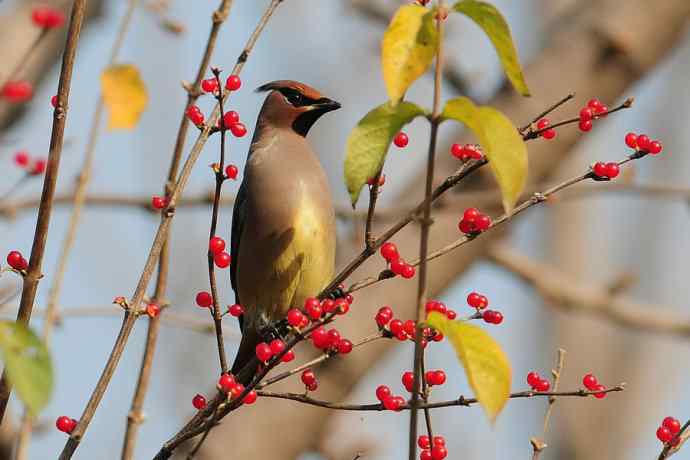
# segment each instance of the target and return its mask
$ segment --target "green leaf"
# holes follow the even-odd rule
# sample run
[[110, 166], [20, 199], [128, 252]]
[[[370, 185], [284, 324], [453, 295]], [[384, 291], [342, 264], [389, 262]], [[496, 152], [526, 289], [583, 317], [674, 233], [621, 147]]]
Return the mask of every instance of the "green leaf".
[[433, 21], [433, 11], [418, 5], [413, 4], [400, 7], [391, 22], [383, 37], [382, 44], [382, 70], [384, 79], [389, 97], [394, 105], [400, 101], [411, 84], [427, 71], [431, 64], [436, 53], [438, 44], [438, 34]]
[[495, 48], [505, 72], [517, 92], [524, 96], [529, 96], [530, 92], [524, 77], [512, 36], [508, 24], [500, 12], [492, 5], [486, 2], [474, 0], [462, 0], [453, 5], [454, 10], [467, 16], [483, 29], [491, 41]]
[[449, 320], [443, 315], [437, 312], [431, 312], [427, 319], [427, 323], [434, 328], [440, 330], [452, 345], [460, 362], [464, 368], [468, 381], [478, 400], [492, 423], [504, 407], [510, 395], [511, 375], [511, 369], [510, 362], [498, 343], [482, 329], [463, 321], [455, 321]]
[[522, 137], [509, 119], [499, 111], [491, 107], [485, 106], [478, 107], [469, 98], [461, 97], [447, 101], [442, 113], [442, 119], [452, 119], [464, 124], [471, 129], [478, 138], [484, 153], [488, 159], [492, 171], [499, 185], [502, 195], [504, 210], [509, 214], [523, 191], [527, 178], [528, 166], [527, 147]]
[[36, 415], [48, 402], [52, 393], [53, 383], [53, 372], [51, 358], [45, 345], [33, 331], [24, 325], [10, 321], [0, 321], [0, 352], [9, 380], [16, 390], [19, 397], [32, 415]]
[[344, 166], [345, 183], [354, 208], [363, 186], [382, 169], [388, 149], [395, 135], [400, 131], [403, 126], [426, 112], [423, 109], [410, 102], [403, 102], [395, 106], [388, 102], [375, 108], [365, 115], [349, 135], [346, 148], [346, 156]]

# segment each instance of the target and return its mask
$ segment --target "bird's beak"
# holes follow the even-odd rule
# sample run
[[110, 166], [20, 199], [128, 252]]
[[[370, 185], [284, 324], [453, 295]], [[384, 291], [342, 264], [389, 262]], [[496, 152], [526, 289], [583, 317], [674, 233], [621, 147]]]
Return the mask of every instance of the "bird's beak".
[[326, 98], [321, 98], [311, 105], [311, 109], [317, 110], [323, 113], [329, 112], [341, 108], [341, 104], [333, 100]]

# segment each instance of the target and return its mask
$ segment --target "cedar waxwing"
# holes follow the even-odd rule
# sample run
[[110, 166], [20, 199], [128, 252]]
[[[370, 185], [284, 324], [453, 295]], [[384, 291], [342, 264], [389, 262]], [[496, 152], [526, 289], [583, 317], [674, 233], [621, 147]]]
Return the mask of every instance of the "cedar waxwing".
[[[284, 80], [264, 84], [256, 91], [270, 91], [260, 112], [244, 170], [244, 175], [233, 209], [231, 244], [231, 281], [237, 302], [244, 307], [244, 313], [240, 318], [242, 338], [231, 372], [236, 376], [255, 355], [256, 345], [263, 341], [262, 333], [268, 325], [284, 318], [291, 307], [301, 308], [306, 298], [317, 294], [328, 284], [334, 273], [336, 237], [334, 211], [327, 179], [318, 159], [306, 139], [309, 128], [325, 113], [340, 108], [340, 104], [323, 96], [316, 90], [299, 82]], [[245, 371], [242, 383], [247, 384], [257, 370]]]

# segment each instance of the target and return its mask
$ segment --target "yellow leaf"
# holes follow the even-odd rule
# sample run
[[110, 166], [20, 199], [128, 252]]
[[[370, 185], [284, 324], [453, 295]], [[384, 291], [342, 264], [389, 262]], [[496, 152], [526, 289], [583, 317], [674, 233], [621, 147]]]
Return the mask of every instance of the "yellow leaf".
[[442, 119], [452, 119], [464, 124], [478, 137], [484, 153], [489, 161], [491, 169], [500, 187], [505, 213], [510, 213], [521, 194], [526, 184], [528, 169], [527, 147], [522, 137], [509, 119], [499, 111], [491, 107], [485, 106], [478, 107], [469, 98], [461, 97], [447, 101], [442, 113]]
[[504, 407], [510, 395], [511, 375], [511, 369], [510, 362], [498, 343], [482, 329], [463, 321], [455, 321], [449, 320], [443, 315], [437, 312], [431, 312], [427, 319], [427, 323], [434, 328], [440, 330], [451, 343], [459, 360], [464, 368], [468, 381], [478, 400], [492, 423]]
[[437, 51], [438, 39], [438, 33], [433, 22], [433, 11], [418, 5], [413, 4], [400, 7], [391, 22], [383, 37], [382, 46], [382, 66], [383, 76], [389, 97], [394, 105], [398, 103], [415, 80], [425, 73], [430, 66]]
[[107, 68], [101, 75], [101, 85], [104, 102], [109, 112], [108, 129], [131, 129], [135, 127], [148, 102], [147, 90], [136, 66], [132, 65], [114, 65]]
[[493, 44], [505, 72], [515, 89], [523, 96], [529, 96], [530, 92], [523, 74], [509, 26], [500, 12], [492, 5], [486, 2], [475, 0], [461, 0], [454, 5], [453, 9], [467, 16], [483, 29]]

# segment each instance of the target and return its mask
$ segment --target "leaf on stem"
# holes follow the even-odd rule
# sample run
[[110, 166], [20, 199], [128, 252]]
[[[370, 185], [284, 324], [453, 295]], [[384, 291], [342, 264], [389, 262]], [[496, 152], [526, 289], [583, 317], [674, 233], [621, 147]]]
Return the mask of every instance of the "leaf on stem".
[[427, 323], [434, 328], [441, 331], [452, 345], [458, 358], [464, 369], [469, 383], [477, 399], [492, 423], [504, 407], [510, 396], [511, 374], [510, 362], [498, 343], [484, 330], [465, 321], [451, 321], [438, 312], [431, 312], [427, 319]]

